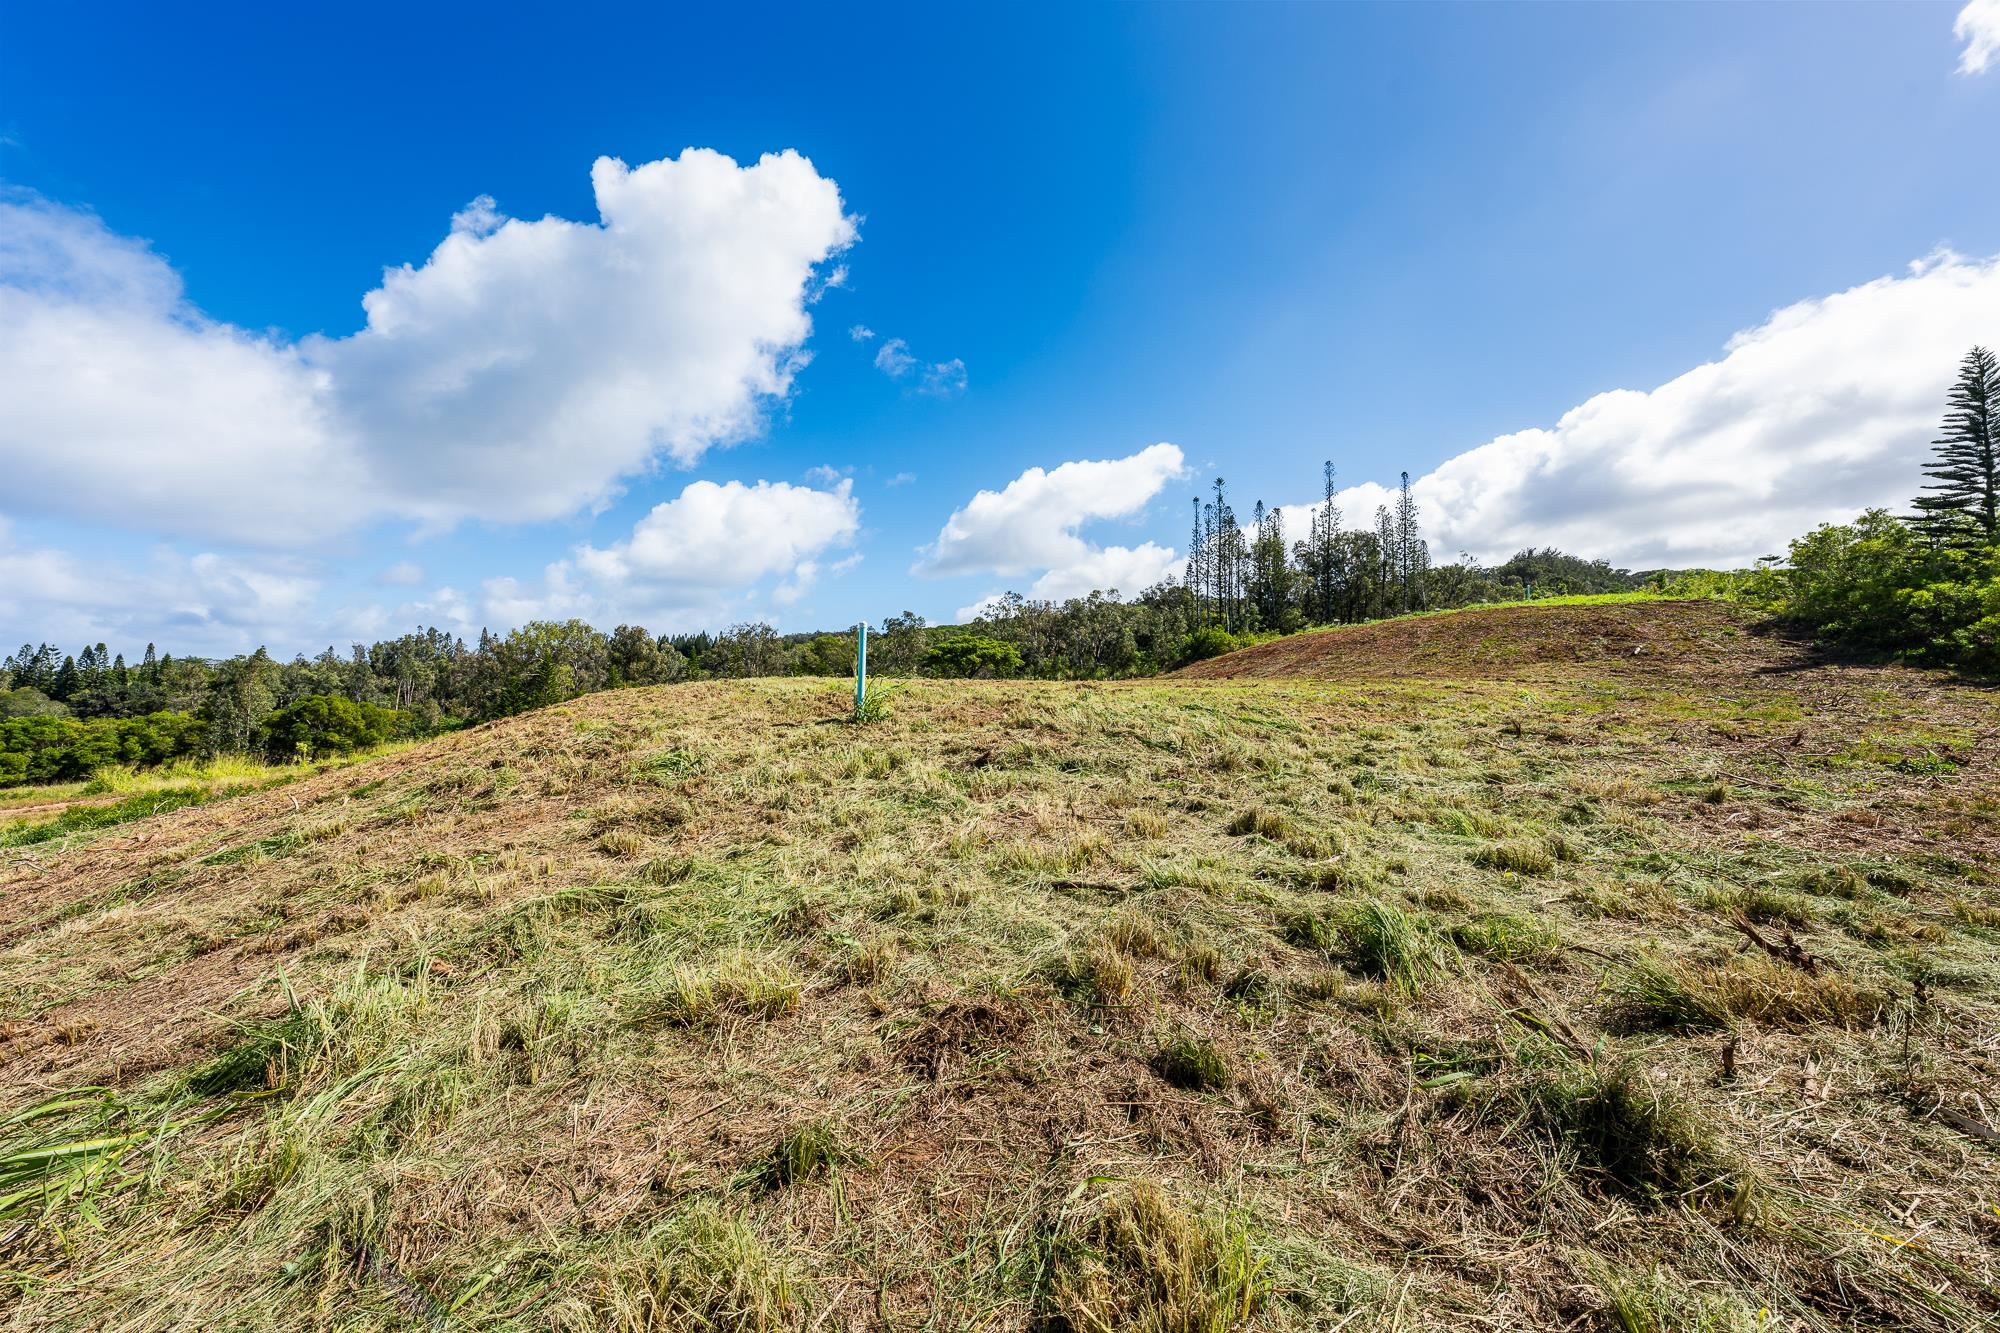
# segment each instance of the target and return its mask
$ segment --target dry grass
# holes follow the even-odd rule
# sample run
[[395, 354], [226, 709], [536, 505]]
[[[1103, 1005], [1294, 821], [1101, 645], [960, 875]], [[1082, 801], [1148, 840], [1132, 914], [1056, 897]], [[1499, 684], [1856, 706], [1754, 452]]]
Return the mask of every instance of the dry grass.
[[[2000, 1026], [2000, 806], [1993, 696], [1904, 670], [1829, 669], [1707, 613], [1661, 631], [1701, 651], [1481, 675], [1474, 645], [1415, 680], [911, 685], [885, 720], [842, 726], [852, 700], [816, 682], [711, 683], [607, 694], [296, 780], [10, 849], [0, 890], [0, 1327], [1031, 1329], [1715, 1328], [1951, 1330], [2000, 1315], [1992, 1035]], [[1750, 945], [1738, 917], [1815, 959], [1813, 972]], [[1943, 738], [1966, 762], [1949, 774], [1900, 762]]]

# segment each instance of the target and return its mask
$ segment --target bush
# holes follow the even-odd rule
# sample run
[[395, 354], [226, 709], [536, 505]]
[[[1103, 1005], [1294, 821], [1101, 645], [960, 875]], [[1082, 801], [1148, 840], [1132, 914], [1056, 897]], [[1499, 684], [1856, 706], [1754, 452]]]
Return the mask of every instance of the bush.
[[982, 635], [959, 633], [942, 639], [931, 646], [924, 659], [925, 670], [934, 675], [957, 678], [985, 678], [1011, 676], [1022, 670], [1023, 660], [1019, 650], [1009, 643]]
[[188, 713], [157, 712], [143, 717], [122, 719], [106, 718], [81, 719], [49, 714], [0, 719], [0, 787], [82, 780], [98, 769], [115, 765], [148, 766], [195, 752], [201, 745], [207, 728], [201, 720]]
[[1195, 631], [1188, 639], [1182, 655], [1185, 662], [1201, 661], [1234, 651], [1240, 646], [1236, 638], [1220, 628], [1208, 626]]
[[310, 695], [270, 715], [261, 726], [266, 751], [275, 759], [349, 753], [383, 743], [409, 731], [412, 719], [409, 713], [329, 695]]
[[2000, 673], [2000, 546], [1957, 548], [1932, 545], [1900, 520], [1882, 510], [1872, 510], [1849, 525], [1825, 525], [1791, 543], [1785, 567], [1770, 571], [1763, 599], [1782, 615], [1807, 625], [1821, 638], [1918, 662], [1987, 674]]

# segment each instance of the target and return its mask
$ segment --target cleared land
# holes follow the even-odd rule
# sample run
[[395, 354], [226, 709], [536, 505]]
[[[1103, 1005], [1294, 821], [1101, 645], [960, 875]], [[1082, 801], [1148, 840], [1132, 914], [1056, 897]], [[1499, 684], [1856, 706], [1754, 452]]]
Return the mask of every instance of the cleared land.
[[276, 787], [152, 816], [42, 835], [50, 810], [0, 816], [0, 1317], [18, 1328], [333, 1327], [860, 1329], [1970, 1328], [2000, 1316], [2000, 697], [1926, 673], [1831, 665], [1709, 603], [1655, 603], [1431, 617], [1267, 644], [1162, 683], [910, 685], [884, 723], [846, 726], [842, 691], [791, 680], [606, 693]]

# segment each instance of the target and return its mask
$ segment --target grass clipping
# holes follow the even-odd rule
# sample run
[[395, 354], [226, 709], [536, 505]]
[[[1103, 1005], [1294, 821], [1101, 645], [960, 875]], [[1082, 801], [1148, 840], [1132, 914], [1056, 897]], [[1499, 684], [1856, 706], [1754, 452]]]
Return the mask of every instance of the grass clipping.
[[1153, 1183], [1135, 1182], [1111, 1187], [1081, 1222], [1058, 1230], [1048, 1293], [1047, 1327], [1078, 1333], [1129, 1330], [1133, 1333], [1223, 1333], [1247, 1319], [1261, 1306], [1269, 1288], [1245, 1230], [1238, 1222], [1181, 1208]]

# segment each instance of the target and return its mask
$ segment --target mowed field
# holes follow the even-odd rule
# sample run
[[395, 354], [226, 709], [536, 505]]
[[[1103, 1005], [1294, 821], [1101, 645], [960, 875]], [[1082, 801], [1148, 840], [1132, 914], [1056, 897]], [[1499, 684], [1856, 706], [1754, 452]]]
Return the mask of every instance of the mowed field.
[[1148, 683], [916, 682], [896, 691], [889, 720], [849, 725], [850, 692], [813, 680], [704, 683], [601, 694], [359, 763], [145, 817], [53, 827], [70, 795], [0, 808], [0, 1327], [904, 1330], [1938, 1329], [1991, 1326], [2000, 1302], [2000, 695], [1929, 673], [1827, 662], [1719, 604], [1651, 602], [1470, 612], [1294, 637]]

